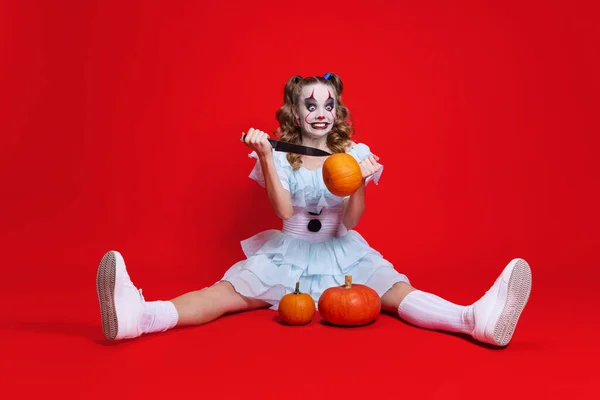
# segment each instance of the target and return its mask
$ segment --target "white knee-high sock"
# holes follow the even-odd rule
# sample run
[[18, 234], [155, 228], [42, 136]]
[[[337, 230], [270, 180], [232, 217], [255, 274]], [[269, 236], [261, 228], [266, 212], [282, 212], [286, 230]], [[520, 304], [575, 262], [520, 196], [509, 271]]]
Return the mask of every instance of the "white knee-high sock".
[[463, 306], [457, 305], [432, 294], [417, 290], [409, 293], [400, 304], [398, 310], [399, 316], [404, 320], [414, 325], [424, 328], [454, 332], [472, 334], [474, 326], [473, 306]]
[[144, 333], [159, 332], [163, 332], [176, 326], [179, 317], [176, 309], [173, 303], [169, 301], [153, 301], [145, 303], [145, 308], [140, 321], [140, 328]]

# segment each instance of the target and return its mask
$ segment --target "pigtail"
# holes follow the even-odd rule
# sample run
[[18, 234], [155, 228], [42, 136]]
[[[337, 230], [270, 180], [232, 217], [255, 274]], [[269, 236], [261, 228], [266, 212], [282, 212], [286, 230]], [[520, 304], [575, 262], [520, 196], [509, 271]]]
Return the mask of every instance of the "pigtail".
[[335, 89], [339, 97], [341, 97], [343, 90], [343, 83], [341, 79], [337, 74], [328, 72], [322, 77], [331, 83]]
[[351, 142], [351, 137], [353, 136], [354, 132], [353, 122], [348, 109], [342, 102], [343, 83], [340, 77], [334, 73], [328, 72], [323, 77], [327, 82], [333, 86], [337, 93], [336, 116], [336, 121], [328, 138], [328, 145], [330, 149], [335, 152], [345, 152]]
[[284, 88], [284, 103], [276, 112], [276, 118], [281, 126], [276, 130], [276, 134], [284, 135], [289, 132], [299, 131], [299, 127], [295, 122], [293, 111], [294, 100], [297, 95], [298, 87], [303, 78], [299, 76], [294, 76], [289, 79]]
[[[275, 135], [282, 141], [291, 143], [300, 144], [301, 141], [300, 126], [296, 123], [293, 112], [294, 101], [298, 94], [300, 84], [302, 80], [302, 76], [294, 76], [289, 79], [284, 88], [284, 104], [276, 111], [276, 118], [280, 124], [279, 128], [275, 131]], [[296, 169], [300, 166], [301, 162], [300, 154], [287, 153], [287, 158], [290, 164]]]
[[291, 77], [286, 84], [284, 88], [284, 104], [286, 104], [293, 105], [294, 101], [294, 98], [298, 85], [302, 79], [302, 77], [298, 75]]

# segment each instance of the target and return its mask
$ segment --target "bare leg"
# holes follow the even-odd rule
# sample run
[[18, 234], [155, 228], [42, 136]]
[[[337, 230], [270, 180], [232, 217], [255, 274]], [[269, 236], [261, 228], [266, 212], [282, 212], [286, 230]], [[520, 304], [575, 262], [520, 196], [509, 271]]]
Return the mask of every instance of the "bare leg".
[[382, 297], [382, 309], [390, 311], [397, 311], [400, 304], [405, 297], [411, 292], [417, 290], [405, 282], [399, 282], [394, 284], [391, 289], [386, 292]]
[[263, 301], [245, 298], [238, 294], [229, 282], [221, 282], [210, 287], [182, 295], [170, 301], [159, 300], [146, 302], [142, 294], [142, 290], [137, 288], [132, 282], [127, 271], [123, 257], [119, 252], [109, 251], [103, 256], [97, 271], [96, 282], [97, 292], [100, 308], [103, 333], [107, 339], [114, 340], [134, 338], [146, 333], [163, 332], [176, 326], [204, 324], [217, 318], [226, 313], [266, 307], [270, 305]]
[[262, 308], [268, 308], [270, 304], [261, 300], [247, 298], [236, 292], [230, 283], [224, 281], [204, 289], [187, 293], [177, 297], [171, 300], [177, 310], [179, 316], [177, 326], [201, 325], [214, 320], [225, 314]]

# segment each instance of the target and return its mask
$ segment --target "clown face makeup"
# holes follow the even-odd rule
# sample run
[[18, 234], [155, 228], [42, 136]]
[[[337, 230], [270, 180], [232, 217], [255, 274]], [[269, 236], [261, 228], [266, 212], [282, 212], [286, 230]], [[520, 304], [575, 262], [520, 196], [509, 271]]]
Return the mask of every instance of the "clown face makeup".
[[295, 107], [295, 117], [300, 124], [302, 134], [315, 138], [320, 138], [326, 136], [332, 129], [336, 114], [335, 103], [335, 94], [333, 89], [326, 85], [319, 83], [303, 87], [299, 97], [298, 102]]

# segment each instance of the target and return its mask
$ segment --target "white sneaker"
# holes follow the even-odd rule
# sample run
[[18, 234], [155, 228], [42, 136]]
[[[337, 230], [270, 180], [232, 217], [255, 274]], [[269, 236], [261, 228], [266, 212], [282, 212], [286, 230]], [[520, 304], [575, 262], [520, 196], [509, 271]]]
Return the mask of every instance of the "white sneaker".
[[532, 279], [531, 269], [525, 260], [516, 258], [512, 260], [506, 267], [490, 289], [486, 293], [483, 297], [473, 304], [473, 310], [475, 326], [472, 336], [479, 341], [499, 346], [505, 346], [510, 342], [519, 318], [529, 298]]
[[145, 307], [141, 289], [137, 289], [130, 280], [123, 258], [119, 252], [109, 251], [103, 257], [99, 265], [97, 272], [96, 285], [101, 314], [103, 332], [105, 337], [109, 340], [132, 338], [140, 336], [142, 332], [138, 325]]

